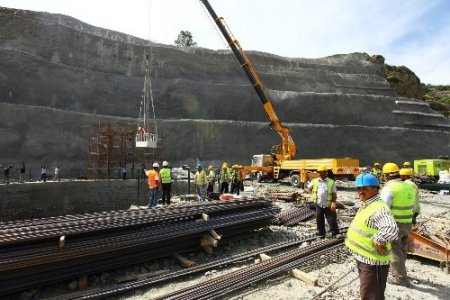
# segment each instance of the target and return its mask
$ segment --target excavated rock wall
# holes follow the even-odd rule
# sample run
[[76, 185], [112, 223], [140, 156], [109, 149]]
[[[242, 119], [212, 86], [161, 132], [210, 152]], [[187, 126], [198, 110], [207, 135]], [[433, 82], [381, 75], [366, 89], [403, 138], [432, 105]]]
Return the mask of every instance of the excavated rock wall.
[[[0, 164], [16, 164], [23, 160], [38, 171], [40, 163], [59, 164], [67, 176], [86, 175], [87, 145], [88, 132], [96, 129], [98, 122], [136, 127], [144, 79], [146, 54], [150, 55], [152, 85], [158, 129], [165, 139], [163, 157], [174, 165], [199, 161], [249, 163], [252, 154], [268, 152], [271, 145], [279, 143], [279, 136], [268, 128], [268, 120], [260, 102], [230, 51], [216, 51], [200, 48], [184, 48], [155, 44], [123, 34], [91, 26], [65, 16], [0, 8], [0, 131], [2, 138]], [[317, 59], [286, 58], [259, 52], [249, 52], [249, 56], [268, 90], [280, 120], [290, 128], [299, 150], [297, 158], [326, 157], [358, 157], [364, 165], [375, 161], [398, 161], [434, 157], [447, 154], [450, 147], [450, 123], [448, 119], [430, 109], [426, 103], [419, 100], [399, 97], [386, 80], [380, 65], [372, 62], [367, 54], [359, 53], [340, 55]]]

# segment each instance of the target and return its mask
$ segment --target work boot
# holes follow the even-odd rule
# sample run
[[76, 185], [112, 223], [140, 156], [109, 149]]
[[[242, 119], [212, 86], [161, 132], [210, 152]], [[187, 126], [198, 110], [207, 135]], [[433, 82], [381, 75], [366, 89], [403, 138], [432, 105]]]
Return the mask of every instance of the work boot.
[[389, 275], [387, 279], [387, 282], [393, 285], [403, 286], [406, 287], [410, 287], [411, 285], [410, 281], [406, 278], [407, 279], [401, 279], [395, 276], [391, 275]]

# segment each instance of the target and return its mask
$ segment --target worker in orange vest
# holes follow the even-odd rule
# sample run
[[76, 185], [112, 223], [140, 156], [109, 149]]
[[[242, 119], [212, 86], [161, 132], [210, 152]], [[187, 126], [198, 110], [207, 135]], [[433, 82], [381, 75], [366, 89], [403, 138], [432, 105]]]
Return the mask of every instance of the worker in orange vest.
[[144, 170], [148, 180], [148, 184], [150, 195], [149, 203], [148, 207], [156, 207], [158, 198], [158, 196], [160, 185], [159, 164], [155, 161], [152, 166], [153, 166], [153, 170]]

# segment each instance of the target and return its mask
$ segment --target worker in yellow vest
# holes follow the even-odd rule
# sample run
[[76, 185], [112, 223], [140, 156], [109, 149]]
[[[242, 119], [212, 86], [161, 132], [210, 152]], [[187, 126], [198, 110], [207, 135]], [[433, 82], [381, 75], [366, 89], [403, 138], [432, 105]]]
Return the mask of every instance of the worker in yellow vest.
[[384, 300], [384, 293], [386, 285], [391, 257], [390, 256], [391, 242], [397, 238], [398, 228], [394, 218], [389, 208], [380, 198], [378, 194], [379, 190], [379, 182], [374, 174], [364, 173], [357, 176], [355, 181], [358, 197], [360, 201], [360, 208], [354, 218], [349, 227], [346, 237], [345, 244], [350, 250], [356, 262], [360, 280], [360, 295], [361, 299], [375, 299]]
[[377, 162], [375, 162], [371, 171], [372, 174], [377, 178], [378, 182], [382, 182], [382, 173], [381, 164]]
[[212, 165], [209, 165], [207, 175], [208, 184], [207, 189], [207, 195], [209, 195], [209, 193], [213, 193], [214, 191], [214, 187], [216, 179], [216, 174], [214, 169]]
[[198, 163], [196, 167], [197, 167], [197, 171], [194, 176], [194, 182], [199, 200], [200, 201], [205, 201], [206, 199], [206, 190], [208, 182], [206, 173], [203, 169], [203, 168], [202, 164]]
[[326, 217], [332, 236], [338, 235], [339, 231], [337, 223], [335, 202], [337, 198], [337, 189], [334, 180], [327, 177], [327, 167], [322, 165], [318, 167], [317, 171], [319, 175], [319, 177], [313, 179], [307, 187], [307, 190], [312, 193], [312, 199], [316, 207], [316, 211], [317, 235], [323, 239], [325, 236], [325, 217]]
[[410, 232], [411, 232], [413, 215], [416, 211], [415, 202], [417, 192], [411, 184], [401, 181], [399, 171], [400, 171], [398, 165], [389, 161], [382, 168], [386, 183], [380, 193], [381, 199], [386, 203], [394, 217], [399, 228], [398, 238], [392, 242], [392, 258], [391, 262], [392, 274], [387, 280], [391, 284], [406, 286], [410, 286], [410, 283], [407, 277], [407, 271], [405, 266], [407, 255], [406, 251]]
[[412, 185], [416, 191], [415, 207], [413, 216], [412, 220], [412, 224], [416, 224], [417, 218], [417, 217], [420, 213], [420, 208], [419, 189], [418, 187], [412, 179], [413, 175], [414, 175], [413, 170], [412, 168], [401, 168], [399, 172], [401, 180], [408, 183]]
[[220, 188], [220, 193], [229, 193], [229, 183], [231, 180], [231, 173], [228, 167], [227, 163], [223, 163], [222, 167], [219, 174]]
[[160, 175], [162, 191], [162, 200], [163, 204], [170, 205], [171, 193], [172, 179], [172, 175], [171, 170], [167, 161], [163, 161], [162, 165], [162, 169], [160, 171]]

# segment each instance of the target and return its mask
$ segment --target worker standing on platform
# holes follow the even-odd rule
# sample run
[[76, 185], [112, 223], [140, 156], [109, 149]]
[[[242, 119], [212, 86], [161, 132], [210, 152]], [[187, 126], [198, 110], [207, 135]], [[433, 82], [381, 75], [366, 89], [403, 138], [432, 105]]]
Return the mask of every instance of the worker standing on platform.
[[171, 170], [167, 161], [163, 161], [162, 165], [162, 169], [160, 171], [161, 182], [162, 190], [162, 200], [163, 204], [170, 205], [171, 194], [172, 176]]
[[206, 199], [206, 194], [205, 196], [206, 189], [208, 182], [206, 173], [203, 169], [203, 167], [201, 163], [197, 164], [197, 171], [194, 176], [194, 184], [196, 188], [197, 194], [199, 198], [200, 201], [205, 201]]
[[319, 175], [319, 177], [313, 179], [307, 187], [307, 190], [312, 193], [312, 198], [316, 208], [317, 235], [323, 239], [325, 236], [325, 217], [326, 217], [332, 236], [338, 235], [339, 231], [337, 223], [336, 210], [335, 204], [337, 197], [337, 189], [334, 180], [327, 178], [327, 167], [322, 165], [318, 167], [317, 171]]
[[355, 182], [359, 199], [361, 204], [360, 208], [350, 225], [346, 237], [345, 244], [351, 251], [356, 260], [360, 281], [360, 295], [361, 299], [369, 299], [384, 300], [384, 293], [386, 286], [391, 256], [390, 257], [391, 242], [397, 238], [398, 230], [395, 220], [388, 206], [380, 198], [378, 194], [379, 188], [379, 183], [376, 177], [372, 174], [363, 173], [357, 176]]
[[406, 286], [410, 286], [410, 283], [407, 277], [407, 272], [405, 264], [407, 256], [407, 247], [409, 235], [412, 227], [412, 221], [416, 208], [415, 209], [416, 194], [417, 192], [411, 184], [401, 181], [399, 171], [399, 167], [395, 163], [389, 162], [384, 165], [382, 169], [386, 182], [380, 194], [380, 198], [385, 202], [390, 209], [393, 215], [399, 229], [398, 238], [392, 242], [392, 258], [391, 263], [393, 275], [388, 278], [388, 282], [391, 284]]
[[145, 170], [145, 174], [146, 174], [148, 180], [149, 194], [149, 203], [148, 207], [152, 208], [157, 206], [158, 197], [160, 185], [159, 164], [155, 161], [152, 166], [153, 166], [153, 170]]

